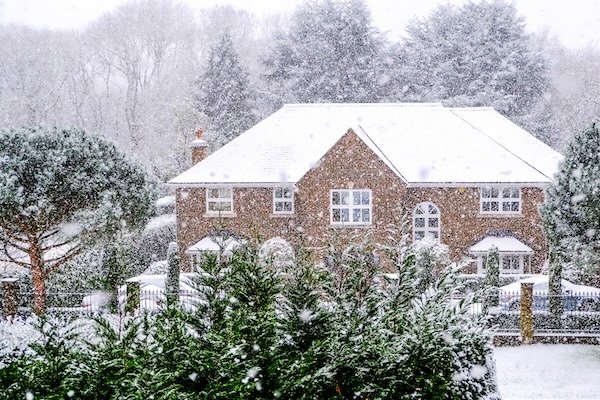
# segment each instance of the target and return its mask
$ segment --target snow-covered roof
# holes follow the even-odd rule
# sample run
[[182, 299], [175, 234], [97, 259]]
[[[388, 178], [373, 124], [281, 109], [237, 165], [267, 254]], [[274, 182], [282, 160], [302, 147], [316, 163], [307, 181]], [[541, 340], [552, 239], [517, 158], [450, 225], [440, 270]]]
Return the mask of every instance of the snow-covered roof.
[[403, 180], [412, 185], [449, 184], [525, 183], [544, 184], [551, 181], [562, 156], [490, 108], [449, 108], [436, 103], [375, 104], [291, 104], [285, 106], [191, 168], [169, 182], [174, 186], [207, 186], [223, 184], [235, 186], [270, 186], [298, 182], [326, 153], [350, 128]]
[[469, 248], [470, 253], [475, 254], [487, 254], [491, 248], [495, 246], [499, 252], [508, 253], [533, 254], [533, 250], [531, 248], [514, 237], [508, 236], [501, 237], [493, 236], [487, 236]]
[[194, 254], [201, 253], [206, 251], [210, 251], [227, 253], [232, 251], [236, 248], [243, 244], [239, 241], [232, 237], [224, 238], [221, 236], [206, 236], [198, 242], [190, 247], [184, 252], [187, 254]]

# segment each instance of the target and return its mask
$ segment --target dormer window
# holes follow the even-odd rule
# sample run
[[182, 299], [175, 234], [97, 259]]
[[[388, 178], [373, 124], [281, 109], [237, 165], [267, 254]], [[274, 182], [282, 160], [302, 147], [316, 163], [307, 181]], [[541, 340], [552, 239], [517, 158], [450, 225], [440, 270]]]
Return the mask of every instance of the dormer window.
[[480, 209], [481, 214], [521, 214], [521, 192], [520, 188], [514, 187], [486, 187], [481, 188]]
[[273, 214], [290, 214], [294, 212], [294, 187], [275, 187], [273, 190]]
[[233, 214], [233, 203], [232, 188], [218, 187], [220, 188], [208, 188], [206, 191], [206, 196], [207, 214], [222, 214], [220, 213]]

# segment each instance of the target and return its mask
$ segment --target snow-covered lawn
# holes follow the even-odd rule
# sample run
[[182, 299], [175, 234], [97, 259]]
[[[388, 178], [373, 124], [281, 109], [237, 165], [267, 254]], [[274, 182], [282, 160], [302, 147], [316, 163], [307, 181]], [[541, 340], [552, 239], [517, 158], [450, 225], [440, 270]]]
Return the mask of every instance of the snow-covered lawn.
[[500, 347], [493, 349], [496, 361], [498, 384], [503, 400], [525, 400], [530, 399], [557, 400], [600, 399], [600, 345], [553, 344], [536, 344], [514, 347]]

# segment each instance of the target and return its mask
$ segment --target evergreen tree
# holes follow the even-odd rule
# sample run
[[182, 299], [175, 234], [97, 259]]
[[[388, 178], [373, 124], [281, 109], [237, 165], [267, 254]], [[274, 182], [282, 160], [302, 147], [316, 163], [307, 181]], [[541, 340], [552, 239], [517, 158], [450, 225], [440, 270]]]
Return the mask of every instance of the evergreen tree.
[[[596, 124], [576, 134], [569, 145], [554, 181], [547, 189], [544, 201], [540, 208], [543, 226], [550, 246], [550, 275], [551, 287], [556, 295], [561, 295], [560, 280], [564, 274], [570, 279], [585, 283], [594, 283], [600, 268], [600, 200], [598, 196], [600, 192], [600, 134]], [[558, 301], [555, 308], [557, 311], [562, 309], [562, 302]]]
[[45, 285], [48, 275], [82, 252], [90, 243], [113, 237], [123, 226], [133, 229], [143, 226], [154, 210], [153, 198], [154, 194], [154, 183], [141, 167], [131, 162], [111, 143], [99, 135], [91, 135], [79, 130], [61, 130], [55, 129], [25, 129], [0, 131], [0, 228], [0, 243], [4, 259], [31, 270], [34, 288], [34, 308], [39, 314], [45, 311]]
[[268, 72], [266, 76], [267, 81], [276, 85], [284, 102], [332, 102], [336, 103], [351, 102], [376, 102], [381, 98], [379, 83], [381, 76], [378, 59], [383, 43], [379, 32], [372, 26], [370, 14], [364, 0], [307, 0], [298, 7], [293, 15], [289, 32], [279, 36], [271, 53], [265, 61]]
[[487, 256], [485, 276], [485, 284], [486, 294], [484, 300], [484, 310], [488, 310], [492, 307], [497, 307], [499, 303], [499, 291], [500, 281], [499, 277], [500, 271], [500, 261], [497, 247], [493, 246], [489, 251]]
[[179, 297], [180, 282], [180, 271], [181, 269], [179, 253], [179, 247], [176, 242], [170, 242], [168, 249], [167, 257], [168, 265], [168, 271], [166, 281], [166, 288], [167, 298], [173, 300], [177, 301]]
[[396, 96], [401, 99], [415, 101], [441, 101], [454, 106], [492, 106], [506, 116], [513, 117], [529, 113], [537, 100], [547, 89], [549, 82], [546, 64], [541, 55], [529, 48], [528, 37], [525, 32], [525, 20], [517, 14], [514, 3], [508, 3], [504, 0], [484, 0], [477, 2], [469, 2], [460, 7], [450, 4], [439, 5], [427, 18], [413, 19], [406, 28], [408, 37], [398, 51], [398, 71], [401, 91]]
[[210, 131], [217, 135], [223, 144], [233, 139], [252, 125], [255, 121], [251, 105], [254, 97], [249, 81], [248, 73], [240, 63], [229, 33], [225, 32], [219, 43], [211, 49], [206, 70], [197, 83], [196, 98], [196, 109], [207, 116]]

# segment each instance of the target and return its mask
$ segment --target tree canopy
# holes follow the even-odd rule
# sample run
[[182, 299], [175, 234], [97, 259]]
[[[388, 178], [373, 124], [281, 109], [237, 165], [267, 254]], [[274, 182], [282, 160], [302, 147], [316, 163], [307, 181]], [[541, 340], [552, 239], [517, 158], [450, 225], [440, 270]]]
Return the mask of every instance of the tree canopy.
[[268, 81], [280, 86], [281, 94], [285, 102], [375, 102], [379, 97], [377, 66], [383, 42], [379, 31], [372, 26], [370, 12], [363, 0], [307, 0], [299, 6], [293, 15], [289, 32], [280, 35], [277, 39], [274, 48], [264, 61], [268, 71], [266, 77]]
[[439, 5], [427, 18], [415, 18], [406, 26], [407, 36], [404, 44], [398, 48], [397, 57], [402, 91], [397, 94], [398, 98], [414, 101], [443, 101], [452, 106], [492, 106], [504, 115], [512, 117], [527, 114], [549, 85], [547, 68], [544, 58], [530, 48], [523, 18], [518, 15], [514, 4], [501, 0], [485, 0], [478, 2], [469, 2], [460, 7], [449, 4]]
[[196, 108], [207, 116], [210, 130], [217, 134], [223, 143], [230, 141], [252, 125], [255, 121], [251, 106], [254, 95], [250, 87], [248, 72], [240, 63], [230, 35], [226, 31], [218, 44], [211, 48], [207, 69], [198, 82], [198, 87], [196, 91]]
[[0, 234], [0, 241], [5, 259], [30, 269], [32, 273], [35, 292], [35, 307], [38, 312], [43, 312], [45, 305], [45, 280], [50, 273], [78, 254], [89, 244], [110, 236], [123, 227], [136, 228], [142, 226], [153, 213], [154, 184], [143, 168], [127, 160], [112, 143], [98, 135], [90, 135], [80, 129], [48, 129], [0, 130]]
[[540, 208], [544, 229], [549, 241], [552, 261], [551, 273], [562, 277], [561, 265], [568, 265], [565, 275], [574, 280], [588, 282], [597, 274], [600, 264], [600, 203], [598, 195], [600, 191], [600, 132], [594, 123], [592, 126], [576, 134], [568, 147], [555, 180], [547, 190], [544, 202]]

